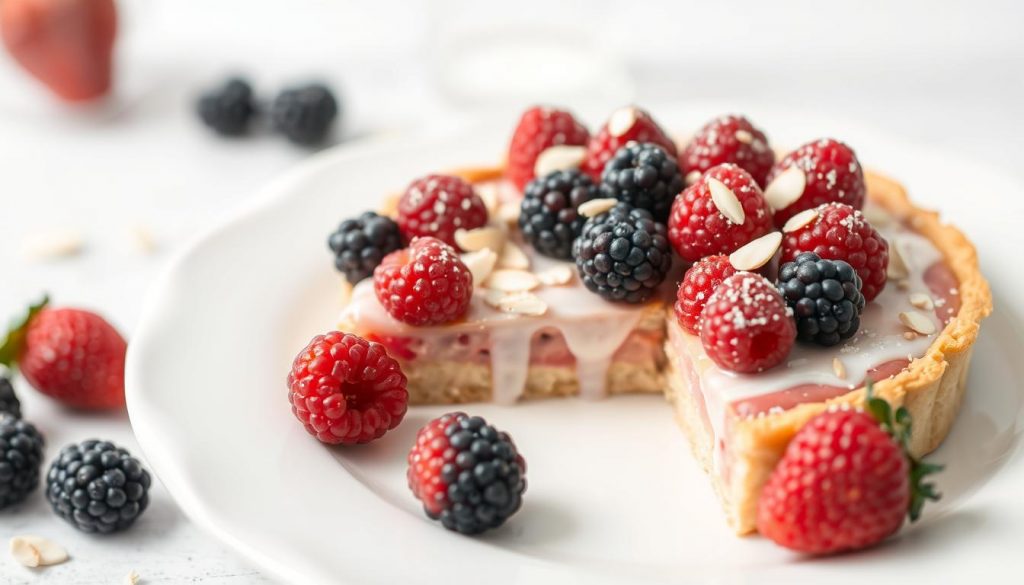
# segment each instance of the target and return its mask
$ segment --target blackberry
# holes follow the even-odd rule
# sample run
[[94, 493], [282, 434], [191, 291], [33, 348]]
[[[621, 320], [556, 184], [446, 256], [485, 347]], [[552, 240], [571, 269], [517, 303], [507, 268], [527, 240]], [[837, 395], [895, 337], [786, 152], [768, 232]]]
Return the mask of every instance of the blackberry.
[[634, 207], [650, 211], [655, 220], [662, 222], [667, 220], [674, 198], [684, 189], [684, 181], [677, 160], [658, 145], [651, 143], [631, 143], [619, 149], [604, 167], [600, 189], [600, 196], [604, 198], [614, 198], [630, 204]]
[[816, 343], [825, 346], [832, 346], [854, 335], [859, 327], [861, 312], [865, 305], [865, 298], [861, 292], [862, 280], [850, 264], [844, 261], [821, 259], [816, 253], [806, 252], [800, 254], [791, 262], [785, 263], [780, 269], [777, 286], [794, 312], [799, 340]]
[[5, 413], [9, 414], [15, 418], [21, 418], [21, 405], [19, 399], [15, 393], [10, 379], [4, 375], [0, 375], [0, 416]]
[[577, 170], [563, 170], [553, 172], [541, 178], [535, 178], [525, 188], [518, 223], [524, 238], [541, 254], [557, 259], [570, 260], [572, 256], [572, 243], [579, 234], [586, 219], [577, 213], [578, 205], [597, 197], [597, 187], [589, 176]]
[[8, 414], [0, 414], [0, 510], [21, 501], [38, 486], [44, 446], [44, 439], [35, 426], [26, 421], [18, 419]]
[[408, 480], [414, 495], [421, 500], [428, 517], [440, 521], [445, 528], [465, 534], [475, 534], [500, 526], [520, 508], [526, 487], [525, 462], [509, 435], [488, 424], [483, 418], [456, 412], [434, 419], [419, 431], [415, 445], [409, 455]]
[[63, 448], [50, 467], [47, 476], [47, 497], [55, 513], [82, 531], [90, 533], [110, 533], [129, 528], [148, 506], [148, 490], [151, 484], [151, 477], [138, 461], [125, 450], [107, 441], [88, 440], [78, 444], [72, 444]]
[[294, 143], [302, 145], [312, 145], [322, 142], [339, 112], [338, 102], [328, 88], [320, 84], [311, 84], [306, 86], [284, 90], [275, 99], [271, 107], [270, 115], [273, 126]]
[[672, 265], [672, 255], [665, 224], [655, 221], [648, 210], [635, 208], [621, 201], [608, 211], [588, 219], [574, 245], [573, 254], [581, 279], [588, 289], [611, 301], [641, 303], [651, 298], [659, 284], [664, 280]]
[[247, 130], [251, 119], [256, 111], [252, 90], [249, 84], [244, 80], [235, 78], [230, 80], [223, 86], [200, 97], [197, 104], [197, 111], [204, 124], [220, 134], [226, 136], [238, 136], [244, 134]]
[[381, 216], [369, 210], [356, 218], [344, 220], [328, 239], [328, 246], [335, 256], [335, 266], [339, 272], [344, 274], [349, 283], [353, 284], [372, 275], [374, 270], [387, 254], [402, 248], [402, 238], [397, 224], [388, 217]]

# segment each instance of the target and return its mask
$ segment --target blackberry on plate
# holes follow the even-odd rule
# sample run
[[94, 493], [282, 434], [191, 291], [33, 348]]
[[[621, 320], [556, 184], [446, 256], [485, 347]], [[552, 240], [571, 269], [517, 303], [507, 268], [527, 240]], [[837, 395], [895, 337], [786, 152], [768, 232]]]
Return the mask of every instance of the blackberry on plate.
[[38, 486], [44, 446], [44, 439], [35, 426], [26, 421], [18, 419], [8, 414], [0, 414], [0, 510], [21, 501]]
[[865, 305], [865, 298], [861, 292], [862, 280], [846, 261], [821, 259], [816, 253], [806, 252], [797, 255], [794, 261], [786, 263], [780, 268], [778, 288], [794, 312], [799, 340], [826, 346], [832, 346], [854, 335], [859, 327], [859, 317]]
[[598, 189], [588, 175], [574, 169], [556, 171], [532, 180], [525, 188], [518, 223], [524, 238], [541, 254], [554, 258], [568, 260], [572, 258], [572, 243], [579, 234], [586, 219], [576, 211], [580, 204], [596, 198]]
[[339, 106], [333, 94], [326, 86], [319, 84], [310, 85], [283, 90], [275, 99], [271, 107], [270, 116], [274, 127], [281, 132], [292, 142], [302, 145], [312, 145], [322, 142], [339, 112]]
[[665, 224], [655, 221], [648, 210], [635, 208], [627, 203], [620, 202], [609, 210], [587, 220], [582, 229], [581, 234], [574, 243], [573, 254], [581, 279], [588, 289], [611, 301], [641, 303], [651, 298], [671, 268], [672, 254]]
[[197, 104], [197, 111], [204, 124], [220, 134], [227, 136], [237, 136], [245, 133], [256, 110], [251, 87], [246, 81], [236, 78], [230, 80], [222, 87], [201, 96]]
[[5, 413], [9, 414], [15, 418], [21, 418], [21, 405], [10, 380], [6, 375], [0, 374], [0, 417]]
[[47, 474], [47, 497], [55, 513], [82, 531], [90, 533], [109, 533], [123, 530], [131, 526], [147, 507], [151, 477], [138, 460], [125, 450], [107, 441], [87, 440], [81, 443], [66, 446], [52, 463]]
[[631, 143], [619, 149], [604, 167], [599, 194], [604, 198], [614, 198], [630, 204], [634, 207], [649, 210], [656, 220], [663, 222], [667, 219], [674, 199], [684, 188], [684, 181], [675, 157], [669, 154], [661, 147], [652, 143]]
[[349, 283], [353, 284], [372, 275], [373, 271], [387, 254], [402, 248], [402, 238], [397, 224], [390, 218], [382, 216], [369, 210], [356, 218], [344, 220], [328, 239], [328, 246], [335, 256], [335, 265], [338, 271], [344, 274]]
[[415, 443], [408, 456], [408, 481], [413, 494], [421, 501], [429, 518], [439, 520], [445, 528], [465, 534], [475, 534], [500, 526], [520, 508], [526, 487], [525, 462], [507, 433], [499, 431], [480, 417], [454, 411], [432, 420], [418, 432]]

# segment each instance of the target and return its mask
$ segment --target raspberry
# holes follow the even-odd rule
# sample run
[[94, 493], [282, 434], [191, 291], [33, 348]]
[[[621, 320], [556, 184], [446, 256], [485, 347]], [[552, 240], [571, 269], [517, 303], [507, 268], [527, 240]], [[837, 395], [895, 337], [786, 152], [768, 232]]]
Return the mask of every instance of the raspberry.
[[655, 221], [647, 210], [633, 208], [629, 204], [620, 202], [608, 211], [588, 219], [584, 225], [580, 235], [574, 243], [573, 254], [580, 277], [586, 287], [607, 300], [641, 304], [651, 298], [671, 268], [672, 256], [664, 225]]
[[[789, 218], [804, 210], [813, 208], [825, 203], [834, 202], [844, 203], [858, 210], [863, 207], [866, 193], [866, 188], [862, 168], [853, 150], [843, 143], [833, 139], [821, 139], [804, 145], [787, 155], [774, 166], [766, 179], [768, 184], [765, 188], [774, 209], [775, 226], [782, 227]], [[787, 194], [777, 201], [773, 193], [772, 183], [782, 172], [794, 166], [803, 172], [805, 186], [798, 198], [786, 205], [780, 205], [791, 200], [794, 194]]]
[[87, 440], [79, 444], [72, 444], [63, 448], [51, 465], [47, 475], [47, 498], [56, 514], [80, 530], [89, 533], [110, 533], [128, 529], [145, 510], [149, 504], [148, 491], [151, 485], [151, 476], [129, 452], [107, 441]]
[[816, 218], [805, 226], [783, 235], [781, 262], [792, 262], [802, 252], [813, 252], [821, 258], [844, 261], [852, 266], [863, 282], [862, 293], [866, 302], [872, 301], [883, 289], [887, 281], [888, 253], [888, 243], [868, 222], [861, 212], [848, 205], [833, 202], [816, 207]]
[[392, 220], [370, 211], [364, 213], [356, 218], [344, 220], [335, 232], [331, 234], [328, 240], [328, 246], [335, 255], [335, 267], [344, 274], [348, 282], [352, 284], [370, 276], [386, 255], [402, 248], [402, 238], [397, 224]]
[[757, 513], [757, 528], [762, 534], [783, 546], [801, 552], [820, 555], [864, 548], [877, 543], [900, 529], [905, 513], [912, 522], [918, 519], [926, 501], [940, 499], [932, 484], [924, 481], [927, 476], [941, 470], [941, 466], [927, 463], [909, 455], [908, 449], [912, 420], [905, 406], [895, 409], [883, 399], [874, 396], [870, 380], [866, 388], [866, 411], [845, 408], [826, 411], [811, 419], [795, 434], [762, 490]]
[[586, 219], [577, 213], [579, 205], [597, 197], [597, 188], [589, 177], [577, 170], [553, 171], [543, 178], [536, 178], [528, 184], [524, 192], [518, 223], [524, 239], [543, 255], [564, 260], [571, 259], [572, 243], [578, 236]]
[[781, 363], [788, 355], [794, 343], [796, 332], [791, 313], [782, 296], [768, 280], [757, 274], [746, 272], [739, 272], [725, 279], [708, 300], [702, 313], [700, 333], [703, 346], [709, 357], [721, 368], [741, 373], [754, 373], [764, 371]]
[[10, 366], [16, 361], [24, 378], [39, 391], [68, 406], [85, 409], [102, 409], [124, 407], [124, 371], [126, 342], [114, 327], [97, 314], [84, 310], [68, 308], [51, 309], [47, 307], [45, 298], [42, 303], [32, 306], [25, 320], [14, 326], [0, 350], [0, 363]]
[[585, 127], [576, 120], [570, 112], [549, 107], [535, 106], [524, 112], [515, 130], [509, 146], [505, 175], [519, 190], [523, 190], [529, 181], [535, 178], [535, 164], [539, 155], [549, 147], [562, 145], [577, 146], [586, 145], [590, 135]]
[[[729, 254], [754, 239], [772, 230], [772, 215], [759, 187], [750, 174], [736, 165], [727, 163], [714, 167], [706, 172], [697, 182], [684, 190], [674, 201], [668, 221], [669, 238], [677, 253], [686, 261], [693, 262], [705, 256], [717, 254]], [[743, 222], [738, 224], [726, 217], [713, 201], [709, 180], [716, 180], [726, 186], [739, 202], [744, 214]]]
[[21, 418], [21, 404], [15, 392], [12, 384], [9, 378], [4, 374], [0, 372], [0, 416], [6, 413], [16, 418]]
[[475, 192], [471, 185], [459, 177], [439, 175], [429, 175], [412, 182], [399, 201], [396, 219], [400, 229], [407, 242], [417, 237], [428, 236], [434, 237], [451, 246], [456, 246], [454, 235], [458, 229], [474, 229], [487, 224], [488, 214], [484, 202]]
[[38, 486], [41, 466], [44, 452], [44, 439], [34, 425], [6, 413], [0, 413], [0, 510], [22, 501]]
[[310, 342], [295, 358], [287, 378], [288, 397], [293, 413], [311, 435], [324, 443], [350, 445], [370, 442], [382, 436], [401, 422], [406, 412], [408, 403], [407, 380], [399, 365], [379, 343], [371, 342], [352, 334], [333, 331], [313, 338]]
[[678, 323], [687, 332], [696, 335], [700, 333], [701, 314], [708, 300], [721, 283], [730, 276], [737, 272], [725, 255], [714, 255], [703, 258], [691, 266], [686, 272], [677, 292], [677, 299], [674, 308]]
[[778, 288], [795, 314], [799, 339], [829, 347], [853, 336], [859, 328], [859, 318], [866, 301], [860, 291], [862, 284], [860, 278], [849, 264], [840, 260], [823, 260], [813, 253], [806, 252], [797, 256], [794, 261], [785, 264], [780, 268]]
[[415, 497], [421, 501], [428, 517], [440, 520], [445, 528], [465, 534], [475, 534], [500, 526], [520, 508], [525, 487], [525, 461], [507, 433], [499, 431], [480, 417], [471, 417], [460, 411], [444, 415], [431, 421], [417, 433], [416, 442], [408, 456], [408, 484]]
[[590, 139], [587, 145], [587, 151], [581, 169], [592, 177], [595, 181], [599, 181], [606, 164], [620, 148], [630, 142], [653, 143], [661, 147], [674, 158], [678, 154], [674, 143], [646, 111], [631, 105], [613, 112], [608, 121], [595, 136]]
[[774, 151], [770, 148], [767, 137], [745, 117], [737, 115], [725, 115], [711, 121], [700, 130], [685, 147], [679, 157], [684, 176], [694, 173], [698, 176], [714, 166], [725, 163], [733, 163], [747, 171], [761, 187], [766, 186], [766, 178], [775, 160]]
[[274, 100], [271, 107], [270, 115], [273, 126], [292, 142], [301, 145], [314, 145], [324, 140], [339, 112], [338, 102], [330, 90], [322, 84], [310, 84], [310, 85], [283, 90]]
[[250, 121], [256, 111], [255, 103], [251, 87], [246, 81], [239, 79], [231, 79], [222, 87], [201, 96], [197, 103], [197, 111], [204, 124], [219, 134], [226, 136], [238, 136], [244, 134], [248, 129]]
[[377, 299], [394, 319], [416, 326], [439, 325], [453, 321], [465, 315], [468, 310], [473, 290], [472, 274], [453, 249], [436, 238], [425, 237], [414, 240], [410, 247], [388, 255], [374, 272], [374, 288]]
[[630, 143], [618, 150], [605, 166], [600, 187], [600, 195], [605, 198], [614, 198], [630, 204], [634, 207], [648, 210], [657, 221], [663, 222], [667, 219], [673, 200], [683, 190], [683, 181], [675, 156], [669, 156], [660, 146], [650, 143]]

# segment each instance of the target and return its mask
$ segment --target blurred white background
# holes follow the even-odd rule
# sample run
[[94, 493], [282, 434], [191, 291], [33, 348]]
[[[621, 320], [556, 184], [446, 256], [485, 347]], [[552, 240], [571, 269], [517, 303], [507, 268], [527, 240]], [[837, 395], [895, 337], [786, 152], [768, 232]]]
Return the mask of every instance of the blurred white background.
[[[23, 302], [47, 289], [59, 304], [91, 307], [109, 316], [129, 337], [148, 286], [167, 258], [194, 234], [229, 212], [274, 175], [311, 153], [267, 135], [227, 141], [208, 133], [195, 119], [195, 95], [233, 73], [245, 74], [268, 97], [288, 83], [324, 79], [340, 92], [344, 110], [336, 141], [354, 144], [442, 126], [454, 116], [478, 113], [506, 121], [510, 134], [518, 113], [535, 100], [610, 111], [618, 105], [694, 101], [796, 108], [886, 130], [909, 143], [927, 144], [996, 165], [1024, 180], [1019, 158], [1024, 150], [1024, 4], [1014, 1], [911, 1], [641, 2], [621, 0], [480, 2], [469, 0], [398, 1], [298, 0], [123, 0], [114, 97], [100, 106], [71, 108], [60, 104], [0, 54], [0, 259], [0, 315], [17, 313]], [[39, 496], [19, 511], [0, 514], [0, 538], [23, 532], [49, 535], [68, 546], [74, 561], [34, 574], [0, 558], [0, 583], [112, 583], [133, 568], [148, 582], [259, 583], [264, 577], [186, 521], [163, 490], [156, 488], [153, 508], [132, 532], [112, 540], [85, 538], [52, 517]], [[63, 412], [19, 385], [29, 415], [47, 435], [52, 453], [63, 443], [93, 435], [112, 437], [136, 449], [126, 417], [90, 417]], [[25, 252], [32, 241], [78, 236], [85, 246], [78, 256], [47, 262], [32, 261]], [[140, 231], [152, 240], [154, 248], [139, 244]]]

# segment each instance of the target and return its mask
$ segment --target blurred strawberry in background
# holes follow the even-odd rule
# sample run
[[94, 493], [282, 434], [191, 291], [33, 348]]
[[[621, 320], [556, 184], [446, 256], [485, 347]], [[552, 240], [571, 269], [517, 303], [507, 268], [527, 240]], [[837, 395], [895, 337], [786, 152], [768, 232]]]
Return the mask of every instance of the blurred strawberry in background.
[[68, 101], [88, 101], [105, 95], [111, 87], [112, 55], [117, 29], [117, 11], [113, 0], [1, 0], [0, 5], [0, 34], [7, 50], [22, 67], [47, 86], [59, 97]]

